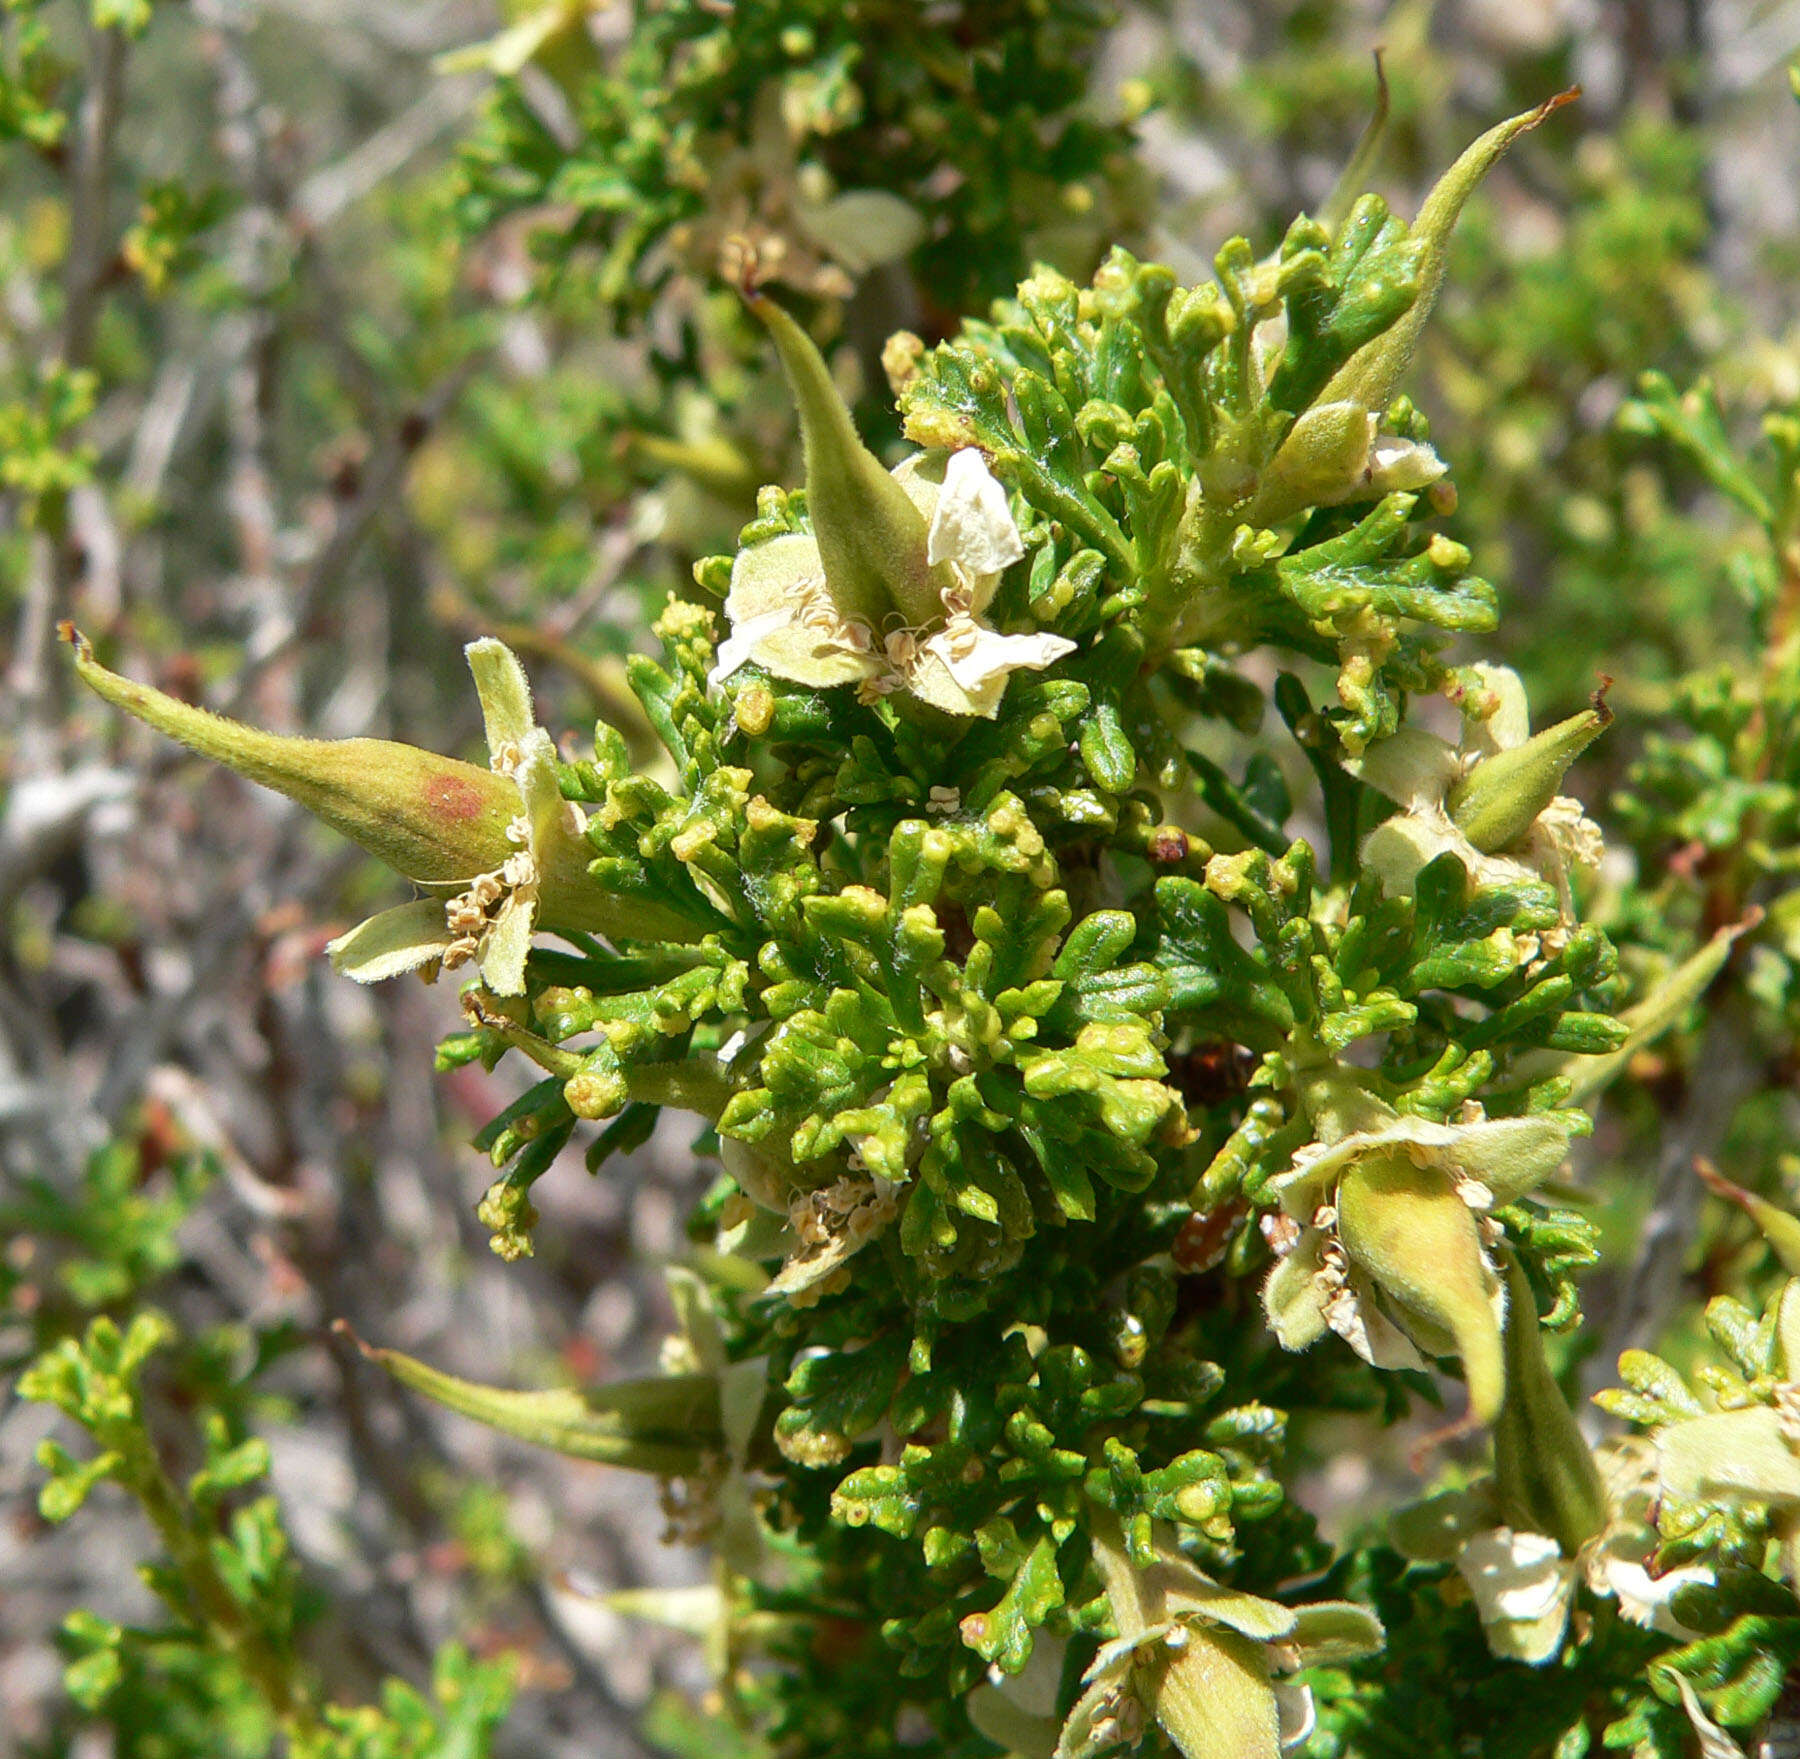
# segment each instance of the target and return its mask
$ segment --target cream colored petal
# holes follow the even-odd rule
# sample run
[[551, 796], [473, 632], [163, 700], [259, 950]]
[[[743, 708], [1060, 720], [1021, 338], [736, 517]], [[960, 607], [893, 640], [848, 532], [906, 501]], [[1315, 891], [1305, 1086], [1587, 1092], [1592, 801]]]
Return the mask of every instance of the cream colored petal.
[[1076, 644], [1066, 638], [1041, 632], [1023, 635], [1003, 635], [976, 624], [971, 642], [966, 624], [960, 630], [942, 629], [922, 642], [907, 679], [908, 689], [929, 703], [950, 713], [995, 718], [1010, 674], [1019, 669], [1042, 669], [1074, 650]]
[[1655, 1444], [1648, 1435], [1608, 1436], [1593, 1447], [1593, 1457], [1600, 1474], [1607, 1507], [1613, 1511], [1615, 1519], [1647, 1524], [1659, 1491]]
[[1445, 474], [1446, 466], [1430, 445], [1404, 440], [1392, 434], [1378, 434], [1371, 450], [1368, 467], [1370, 491], [1376, 495], [1416, 491], [1438, 480]]
[[1400, 812], [1373, 828], [1365, 838], [1360, 851], [1361, 866], [1375, 877], [1387, 896], [1411, 896], [1420, 871], [1444, 853], [1458, 854], [1468, 869], [1476, 853], [1439, 807]]
[[714, 665], [708, 676], [709, 689], [714, 688], [753, 659], [757, 644], [792, 622], [791, 612], [777, 608], [734, 625], [730, 634], [716, 649]]
[[423, 899], [383, 911], [326, 944], [334, 969], [360, 983], [370, 984], [413, 971], [441, 957], [450, 942], [442, 900]]
[[1678, 1590], [1691, 1585], [1711, 1585], [1715, 1576], [1708, 1566], [1690, 1565], [1670, 1570], [1653, 1578], [1640, 1560], [1613, 1554], [1602, 1548], [1589, 1568], [1589, 1583], [1594, 1592], [1615, 1598], [1625, 1619], [1671, 1636], [1689, 1639], [1701, 1634], [1683, 1625], [1674, 1613], [1671, 1602]]
[[877, 1230], [855, 1238], [845, 1233], [837, 1233], [817, 1248], [796, 1248], [768, 1285], [769, 1292], [785, 1297], [794, 1305], [804, 1307], [814, 1304], [820, 1297], [815, 1291], [853, 1257], [877, 1237]]
[[805, 589], [812, 583], [823, 583], [824, 571], [817, 542], [809, 533], [788, 533], [756, 543], [740, 551], [734, 561], [725, 609], [734, 631], [752, 619], [778, 610], [792, 615]]
[[1736, 1740], [1709, 1717], [1688, 1677], [1678, 1672], [1674, 1676], [1684, 1709], [1698, 1738], [1700, 1759], [1747, 1759], [1744, 1750]]
[[958, 683], [943, 655], [933, 643], [938, 639], [934, 637], [920, 648], [906, 676], [906, 688], [929, 705], [952, 715], [992, 719], [996, 717], [1005, 692], [1007, 674], [991, 676], [976, 690], [971, 691]]
[[1425, 804], [1395, 815], [1374, 828], [1364, 840], [1361, 851], [1362, 866], [1373, 873], [1389, 896], [1411, 895], [1420, 870], [1444, 853], [1456, 854], [1467, 872], [1481, 885], [1496, 886], [1542, 879], [1536, 868], [1506, 856], [1487, 855], [1474, 847], [1438, 804]]
[[725, 677], [750, 658], [773, 674], [817, 689], [879, 676], [882, 662], [870, 651], [867, 633], [846, 622], [833, 629], [808, 623], [802, 615], [809, 603], [824, 603], [823, 566], [816, 541], [808, 534], [790, 533], [753, 545], [737, 554], [725, 608], [732, 632], [717, 654], [711, 682]]
[[1422, 729], [1404, 728], [1387, 738], [1370, 745], [1360, 758], [1349, 760], [1345, 767], [1397, 804], [1409, 808], [1440, 801], [1460, 771], [1461, 761], [1454, 746]]
[[505, 900], [482, 941], [480, 968], [483, 984], [497, 996], [519, 996], [525, 992], [524, 970], [533, 930], [536, 902], [533, 888], [515, 889]]
[[845, 191], [816, 206], [803, 206], [796, 211], [797, 222], [810, 241], [853, 275], [862, 275], [875, 266], [896, 261], [910, 253], [926, 236], [926, 222], [915, 208], [891, 192], [878, 189], [854, 189]]
[[1296, 1748], [1304, 1744], [1314, 1731], [1317, 1721], [1313, 1695], [1309, 1687], [1298, 1682], [1276, 1681], [1274, 1687], [1279, 1719], [1279, 1739], [1283, 1751]]
[[959, 565], [969, 577], [996, 576], [1024, 556], [1024, 546], [1003, 486], [993, 477], [979, 448], [965, 447], [951, 454], [928, 530], [928, 560], [933, 566], [947, 561]]
[[1527, 859], [1555, 884], [1572, 869], [1593, 870], [1604, 859], [1605, 849], [1602, 831], [1582, 810], [1581, 803], [1568, 796], [1555, 796], [1533, 824], [1526, 838]]
[[1577, 1567], [1548, 1536], [1501, 1527], [1467, 1540], [1457, 1558], [1457, 1568], [1468, 1584], [1493, 1652], [1537, 1666], [1550, 1660], [1560, 1648], [1573, 1598]]
[[826, 688], [880, 676], [885, 667], [869, 649], [843, 637], [836, 637], [792, 621], [759, 639], [754, 652], [756, 662], [775, 675], [814, 688]]
[[974, 689], [989, 676], [1024, 669], [1043, 670], [1076, 650], [1077, 644], [1071, 639], [1050, 633], [999, 634], [982, 629], [973, 653], [947, 662], [959, 683]]
[[1709, 1414], [1677, 1422], [1657, 1432], [1658, 1473], [1665, 1493], [1684, 1500], [1793, 1505], [1800, 1501], [1800, 1462], [1782, 1414], [1770, 1406], [1758, 1406]]
[[1263, 1286], [1263, 1301], [1266, 1317], [1282, 1347], [1291, 1351], [1304, 1350], [1326, 1335], [1328, 1328], [1325, 1312], [1326, 1293], [1318, 1278], [1323, 1266], [1324, 1236], [1318, 1229], [1306, 1228], [1293, 1251], [1276, 1261]]
[[1429, 1365], [1410, 1339], [1381, 1312], [1371, 1280], [1360, 1269], [1352, 1270], [1345, 1285], [1326, 1301], [1324, 1312], [1327, 1325], [1367, 1362], [1382, 1370], [1423, 1370]]
[[1485, 719], [1466, 723], [1463, 745], [1466, 751], [1483, 755], [1492, 755], [1525, 743], [1530, 733], [1528, 700], [1523, 684], [1517, 673], [1508, 667], [1480, 662], [1471, 668], [1477, 675], [1482, 689], [1493, 694], [1497, 701], [1494, 712]]
[[559, 841], [580, 833], [573, 804], [563, 797], [558, 777], [556, 749], [547, 732], [533, 727], [519, 744], [519, 761], [513, 773], [519, 788], [532, 851], [540, 866]]
[[1058, 1750], [1059, 1724], [1054, 1715], [1037, 1715], [1022, 1709], [1008, 1698], [1003, 1686], [985, 1683], [974, 1689], [965, 1702], [966, 1714], [978, 1733], [1005, 1753], [1020, 1759], [1053, 1759]]
[[894, 466], [890, 473], [919, 511], [929, 527], [934, 518], [949, 454], [941, 450], [932, 449], [911, 453]]
[[1050, 1759], [1056, 1749], [1060, 1726], [1055, 1711], [1067, 1645], [1040, 1631], [1035, 1636], [1030, 1657], [1019, 1674], [1010, 1675], [991, 1667], [985, 1684], [978, 1686], [965, 1703], [969, 1717], [979, 1732], [1007, 1752], [1023, 1759]]

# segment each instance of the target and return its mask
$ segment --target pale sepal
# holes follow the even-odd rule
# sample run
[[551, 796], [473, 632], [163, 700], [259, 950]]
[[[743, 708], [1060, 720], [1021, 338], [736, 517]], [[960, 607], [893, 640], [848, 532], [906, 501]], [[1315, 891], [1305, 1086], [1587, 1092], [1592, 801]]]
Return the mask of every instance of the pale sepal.
[[359, 983], [372, 984], [419, 969], [441, 959], [450, 940], [442, 900], [422, 899], [382, 911], [327, 943], [326, 950], [335, 971]]

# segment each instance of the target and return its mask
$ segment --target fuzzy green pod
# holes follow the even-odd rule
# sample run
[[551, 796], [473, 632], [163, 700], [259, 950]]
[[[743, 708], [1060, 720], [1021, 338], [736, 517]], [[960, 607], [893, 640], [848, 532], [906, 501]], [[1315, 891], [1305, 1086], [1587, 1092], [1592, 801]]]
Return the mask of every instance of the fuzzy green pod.
[[1168, 1663], [1155, 1696], [1155, 1714], [1159, 1724], [1186, 1759], [1278, 1759], [1281, 1747], [1279, 1706], [1271, 1680], [1267, 1645], [1228, 1629], [1190, 1624]]
[[1339, 369], [1316, 401], [1323, 403], [1344, 400], [1380, 414], [1386, 409], [1409, 365], [1446, 273], [1449, 240], [1466, 201], [1513, 143], [1579, 95], [1579, 87], [1557, 94], [1532, 110], [1508, 119], [1482, 135], [1463, 152], [1425, 198], [1408, 236], [1424, 245], [1419, 294], [1401, 319], [1358, 351]]
[[[197, 753], [287, 797], [411, 881], [445, 891], [461, 889], [477, 876], [503, 868], [519, 847], [509, 833], [522, 814], [537, 820], [547, 816], [509, 776], [395, 741], [362, 738], [328, 741], [271, 733], [207, 711], [101, 666], [86, 639], [66, 623], [60, 632], [74, 650], [77, 673], [97, 694]], [[692, 924], [657, 902], [616, 897], [587, 874], [588, 849], [578, 836], [558, 833], [540, 836], [534, 920], [539, 926], [649, 939], [685, 936]], [[533, 794], [560, 808], [548, 736], [536, 734], [539, 750], [529, 753], [539, 773]], [[404, 947], [393, 956], [392, 970], [411, 969], [420, 962]], [[425, 911], [409, 905], [406, 926], [417, 932], [427, 926]], [[364, 974], [391, 975], [377, 947]], [[375, 937], [392, 940], [392, 919]], [[525, 691], [521, 672], [513, 694]]]
[[1345, 1172], [1338, 1189], [1338, 1228], [1344, 1247], [1402, 1312], [1449, 1336], [1463, 1363], [1473, 1415], [1491, 1423], [1501, 1410], [1505, 1387], [1505, 1362], [1495, 1277], [1482, 1247], [1476, 1217], [1441, 1171], [1418, 1166], [1403, 1152], [1388, 1150], [1363, 1155]]
[[1569, 766], [1611, 722], [1611, 714], [1598, 698], [1594, 706], [1545, 730], [1518, 745], [1483, 758], [1446, 793], [1445, 805], [1452, 819], [1474, 847], [1485, 854], [1497, 854], [1519, 841], [1556, 797]]
[[60, 632], [74, 649], [76, 672], [100, 696], [197, 753], [287, 797], [409, 879], [432, 885], [457, 885], [503, 864], [512, 850], [505, 831], [520, 809], [518, 789], [506, 778], [484, 768], [393, 741], [364, 738], [329, 741], [275, 734], [223, 717], [111, 672], [97, 661], [90, 643], [66, 623]]
[[1603, 1527], [1606, 1512], [1605, 1495], [1596, 1462], [1546, 1361], [1534, 1299], [1524, 1272], [1512, 1254], [1506, 1254], [1507, 1317], [1505, 1326], [1506, 1396], [1494, 1434], [1495, 1479], [1502, 1513], [1512, 1528], [1547, 1534], [1572, 1558]]
[[753, 293], [746, 303], [769, 331], [799, 411], [804, 451], [807, 507], [829, 591], [840, 611], [882, 632], [897, 613], [905, 626], [920, 627], [941, 615], [943, 590], [954, 583], [946, 568], [929, 564], [927, 521], [902, 487], [866, 446], [818, 348], [798, 323], [772, 299]]
[[450, 1410], [510, 1436], [586, 1461], [622, 1466], [664, 1476], [702, 1471], [708, 1454], [723, 1447], [718, 1380], [711, 1374], [658, 1375], [588, 1390], [565, 1388], [525, 1392], [484, 1386], [451, 1376], [399, 1351], [367, 1345], [340, 1322], [338, 1328], [368, 1358], [405, 1385]]

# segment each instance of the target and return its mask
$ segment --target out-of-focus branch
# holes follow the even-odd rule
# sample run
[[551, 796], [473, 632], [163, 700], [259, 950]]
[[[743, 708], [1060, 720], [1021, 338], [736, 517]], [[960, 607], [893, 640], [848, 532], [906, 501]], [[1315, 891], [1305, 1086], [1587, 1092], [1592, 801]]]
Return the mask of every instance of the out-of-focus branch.
[[[127, 44], [121, 30], [87, 26], [87, 83], [79, 108], [67, 163], [68, 242], [64, 268], [64, 305], [59, 343], [62, 365], [79, 369], [89, 361], [105, 285], [116, 253], [109, 224], [108, 197], [114, 145], [123, 96]], [[27, 585], [6, 685], [21, 743], [20, 755], [28, 764], [47, 758], [45, 722], [55, 699], [55, 672], [48, 662], [54, 624], [76, 578], [79, 561], [61, 530], [40, 533], [33, 541]]]
[[334, 163], [314, 173], [299, 186], [290, 205], [295, 219], [304, 226], [315, 230], [332, 222], [340, 213], [390, 179], [466, 113], [483, 83], [476, 74], [446, 77], [428, 87], [426, 93], [407, 110]]
[[1594, 1387], [1613, 1383], [1619, 1353], [1631, 1348], [1654, 1348], [1680, 1303], [1683, 1258], [1695, 1233], [1705, 1189], [1693, 1166], [1697, 1157], [1716, 1157], [1737, 1105], [1755, 1089], [1762, 1076], [1762, 1061], [1756, 1052], [1754, 1030], [1736, 996], [1727, 998], [1711, 1013], [1694, 1058], [1692, 1083], [1684, 1108], [1669, 1120], [1660, 1142], [1652, 1201], [1641, 1235], [1637, 1260], [1613, 1287], [1608, 1300], [1595, 1302], [1599, 1345], [1588, 1363]]
[[65, 300], [62, 329], [62, 357], [68, 366], [84, 366], [91, 356], [101, 294], [115, 255], [108, 219], [108, 194], [115, 137], [123, 98], [127, 44], [120, 29], [88, 27], [88, 83], [79, 111], [69, 174], [69, 239], [64, 278]]

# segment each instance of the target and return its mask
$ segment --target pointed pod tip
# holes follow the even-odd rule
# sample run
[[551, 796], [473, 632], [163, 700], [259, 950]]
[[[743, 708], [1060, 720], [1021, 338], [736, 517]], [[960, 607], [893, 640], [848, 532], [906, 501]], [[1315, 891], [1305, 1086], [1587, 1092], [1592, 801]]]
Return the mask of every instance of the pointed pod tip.
[[1741, 1208], [1750, 1218], [1789, 1276], [1800, 1275], [1800, 1219], [1779, 1205], [1729, 1180], [1705, 1156], [1696, 1156], [1692, 1168], [1712, 1194]]
[[340, 1316], [332, 1320], [329, 1328], [332, 1335], [348, 1342], [367, 1360], [379, 1362], [386, 1353], [370, 1344], [357, 1333], [349, 1320]]
[[760, 253], [754, 239], [743, 233], [734, 232], [725, 239], [719, 255], [719, 267], [724, 278], [734, 286], [742, 298], [755, 309], [757, 301], [761, 299], [762, 265]]
[[1703, 1156], [1696, 1156], [1692, 1168], [1711, 1193], [1729, 1201], [1741, 1203], [1751, 1195], [1745, 1189], [1724, 1177], [1710, 1160]]
[[56, 633], [59, 640], [71, 647], [75, 671], [85, 682], [99, 691], [104, 696], [110, 693], [102, 686], [102, 681], [110, 681], [103, 667], [98, 662], [92, 642], [71, 620], [63, 619], [56, 626]]

